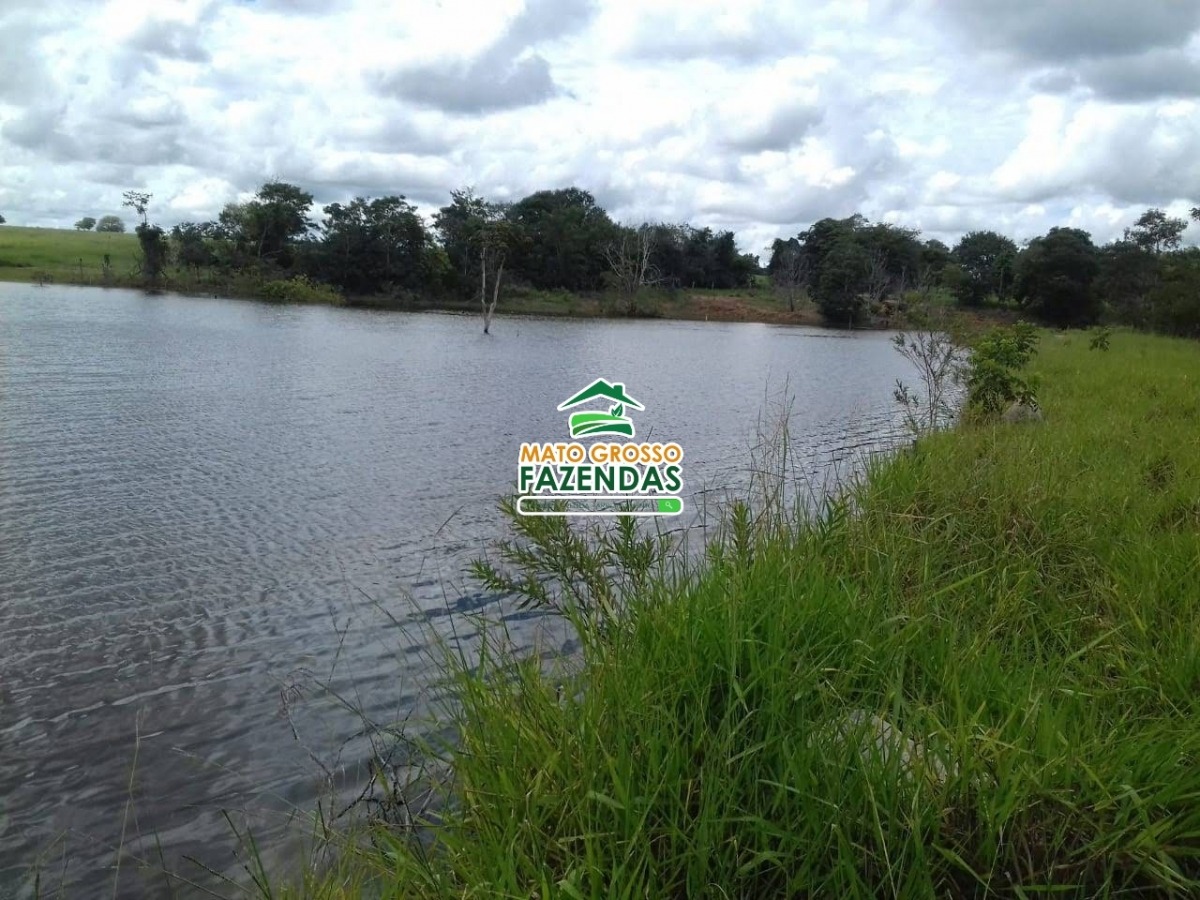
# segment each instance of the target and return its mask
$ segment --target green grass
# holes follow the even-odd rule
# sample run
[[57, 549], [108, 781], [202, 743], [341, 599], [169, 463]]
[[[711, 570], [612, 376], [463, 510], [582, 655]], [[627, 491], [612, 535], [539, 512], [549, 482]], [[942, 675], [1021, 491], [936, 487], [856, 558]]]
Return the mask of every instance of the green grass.
[[130, 233], [121, 234], [78, 231], [74, 230], [20, 227], [0, 225], [0, 280], [27, 282], [37, 280], [38, 273], [48, 273], [55, 281], [92, 283], [101, 281], [104, 254], [110, 254], [115, 276], [124, 277], [135, 268], [139, 250], [136, 236]]
[[1200, 876], [1200, 345], [1118, 333], [1109, 353], [1090, 352], [1079, 335], [1046, 337], [1036, 363], [1046, 421], [1040, 425], [967, 427], [935, 436], [884, 465], [818, 522], [750, 540], [744, 529], [686, 581], [660, 580], [641, 592], [621, 629], [586, 645], [583, 660], [547, 673], [544, 662], [515, 660], [498, 643], [481, 667], [460, 665], [454, 674], [455, 780], [430, 848], [380, 829], [369, 849], [348, 850], [326, 878], [301, 892], [315, 896], [358, 896], [364, 883], [384, 897], [856, 897], [1197, 895]]

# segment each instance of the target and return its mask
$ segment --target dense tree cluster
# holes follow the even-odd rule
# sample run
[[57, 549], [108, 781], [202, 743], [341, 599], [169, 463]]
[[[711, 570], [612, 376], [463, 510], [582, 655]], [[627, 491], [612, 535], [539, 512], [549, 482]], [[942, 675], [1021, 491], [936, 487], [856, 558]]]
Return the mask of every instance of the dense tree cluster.
[[395, 295], [406, 292], [477, 294], [483, 284], [494, 284], [502, 270], [511, 282], [542, 290], [597, 291], [619, 286], [622, 276], [612, 265], [613, 251], [635, 233], [649, 252], [637, 286], [656, 284], [674, 288], [728, 288], [748, 286], [759, 269], [757, 257], [738, 252], [733, 232], [648, 222], [634, 229], [614, 223], [589, 192], [575, 187], [537, 192], [515, 203], [492, 203], [468, 190], [456, 191], [428, 225], [405, 196], [361, 197], [323, 207], [323, 218], [310, 219], [314, 196], [292, 184], [267, 182], [249, 202], [227, 204], [215, 222], [182, 222], [170, 231], [176, 264], [185, 269], [257, 270], [265, 275], [301, 275], [337, 287], [351, 296]]
[[[538, 191], [514, 203], [494, 203], [464, 188], [427, 222], [402, 194], [324, 205], [321, 218], [313, 218], [313, 194], [287, 182], [269, 181], [248, 202], [227, 204], [215, 222], [177, 224], [167, 236], [146, 220], [147, 195], [128, 191], [125, 204], [138, 212], [145, 273], [157, 278], [170, 256], [181, 269], [257, 273], [268, 279], [302, 277], [309, 283], [329, 285], [354, 298], [452, 294], [481, 300], [487, 319], [504, 288], [517, 284], [540, 290], [593, 291], [613, 289], [627, 313], [637, 313], [639, 289], [653, 284], [664, 289], [731, 289], [752, 286], [761, 271], [757, 257], [739, 252], [732, 232], [667, 223], [617, 224], [587, 191], [575, 187]], [[1104, 320], [1200, 337], [1200, 250], [1180, 247], [1187, 221], [1150, 208], [1117, 242], [1097, 247], [1088, 233], [1077, 228], [1057, 228], [1020, 246], [1004, 235], [986, 230], [968, 232], [951, 248], [912, 229], [855, 216], [821, 219], [793, 237], [774, 241], [765, 272], [791, 308], [807, 297], [831, 324], [850, 326], [891, 316], [916, 300], [939, 294], [965, 306], [1002, 306], [1021, 309], [1051, 324], [1073, 326]], [[125, 229], [118, 218], [108, 215], [95, 224], [97, 231]]]
[[[1085, 326], [1102, 320], [1200, 338], [1200, 249], [1181, 247], [1187, 219], [1169, 217], [1161, 209], [1150, 209], [1118, 240], [1098, 248], [1085, 230], [1058, 227], [1020, 247], [1007, 237], [991, 231], [970, 231], [952, 249], [935, 240], [922, 241], [915, 231], [885, 224], [872, 224], [858, 214], [846, 219], [822, 219], [791, 239], [775, 241], [767, 268], [775, 284], [786, 290], [807, 293], [831, 324], [851, 324], [901, 306], [915, 295], [940, 289], [964, 306], [996, 305], [1020, 308], [1055, 326]], [[1200, 222], [1200, 207], [1190, 214]]]

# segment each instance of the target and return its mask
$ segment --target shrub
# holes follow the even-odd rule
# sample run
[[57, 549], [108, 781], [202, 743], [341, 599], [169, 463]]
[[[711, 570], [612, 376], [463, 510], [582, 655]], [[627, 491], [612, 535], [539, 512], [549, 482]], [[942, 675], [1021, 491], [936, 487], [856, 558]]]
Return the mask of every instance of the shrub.
[[169, 262], [170, 254], [170, 247], [163, 229], [156, 225], [139, 224], [135, 229], [142, 253], [140, 264], [142, 274], [147, 280], [154, 282], [158, 281]]
[[992, 329], [975, 342], [967, 371], [968, 407], [975, 412], [986, 416], [998, 414], [1014, 401], [1037, 409], [1037, 381], [1035, 377], [1020, 374], [1035, 353], [1038, 336], [1035, 328], [1026, 322]]
[[959, 381], [962, 362], [953, 338], [943, 330], [931, 330], [896, 334], [892, 343], [899, 353], [915, 367], [921, 383], [920, 393], [913, 391], [898, 378], [893, 396], [904, 410], [906, 426], [915, 435], [927, 434], [954, 420], [954, 385]]
[[264, 281], [258, 289], [259, 298], [275, 302], [343, 304], [345, 299], [336, 289], [329, 285], [312, 281], [306, 276], [295, 276], [288, 279]]
[[1106, 351], [1110, 349], [1110, 342], [1112, 331], [1110, 327], [1105, 326], [1099, 328], [1094, 331], [1089, 344], [1089, 350], [1095, 350]]

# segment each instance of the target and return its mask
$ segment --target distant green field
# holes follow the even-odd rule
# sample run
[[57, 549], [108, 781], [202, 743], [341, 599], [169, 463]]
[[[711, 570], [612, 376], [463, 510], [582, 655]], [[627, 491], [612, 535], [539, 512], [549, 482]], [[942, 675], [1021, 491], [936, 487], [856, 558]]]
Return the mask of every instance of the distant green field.
[[97, 233], [63, 229], [0, 226], [0, 281], [35, 281], [42, 272], [55, 280], [88, 281], [101, 279], [104, 254], [109, 253], [115, 276], [125, 276], [135, 267], [138, 249], [137, 238], [132, 234]]

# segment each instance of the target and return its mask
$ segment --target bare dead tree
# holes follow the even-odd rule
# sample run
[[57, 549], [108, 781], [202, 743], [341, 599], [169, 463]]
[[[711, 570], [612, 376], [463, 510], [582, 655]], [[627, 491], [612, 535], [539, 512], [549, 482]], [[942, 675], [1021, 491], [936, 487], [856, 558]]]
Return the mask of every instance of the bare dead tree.
[[781, 251], [778, 259], [778, 263], [772, 275], [772, 281], [777, 288], [783, 292], [787, 300], [789, 311], [794, 313], [798, 296], [801, 290], [807, 283], [810, 266], [810, 259], [798, 246], [792, 245]]
[[872, 306], [877, 305], [890, 294], [894, 292], [895, 286], [895, 280], [888, 270], [886, 255], [881, 248], [876, 248], [870, 253], [868, 265], [868, 275], [865, 293]]
[[[475, 237], [479, 250], [481, 289], [480, 297], [484, 324], [483, 332], [490, 335], [490, 328], [498, 301], [503, 274], [510, 243], [508, 232], [503, 223], [494, 223], [481, 228]], [[491, 297], [488, 296], [489, 277], [491, 281]]]
[[605, 258], [614, 277], [627, 315], [634, 315], [637, 311], [637, 297], [642, 287], [656, 283], [659, 279], [659, 274], [652, 262], [654, 243], [653, 231], [649, 225], [644, 224], [637, 228], [622, 228], [620, 238], [607, 245], [604, 250]]
[[938, 273], [932, 265], [928, 263], [922, 263], [918, 268], [914, 284], [914, 288], [921, 296], [922, 300], [928, 300], [932, 295], [934, 290], [938, 284]]

